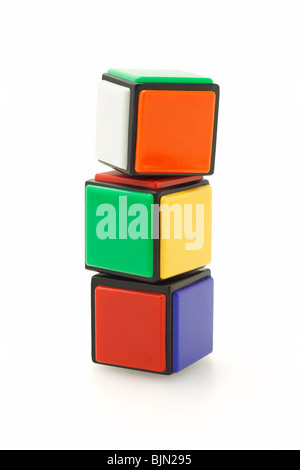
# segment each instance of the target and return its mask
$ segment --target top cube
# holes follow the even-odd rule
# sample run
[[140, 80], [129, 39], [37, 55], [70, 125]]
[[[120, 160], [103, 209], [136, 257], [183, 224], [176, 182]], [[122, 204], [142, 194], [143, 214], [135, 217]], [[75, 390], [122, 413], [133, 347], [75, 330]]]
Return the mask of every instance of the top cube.
[[146, 70], [110, 69], [102, 78], [98, 90], [96, 154], [98, 160], [130, 176], [212, 175], [214, 171], [219, 98], [219, 87], [211, 79], [185, 72], [170, 70]]

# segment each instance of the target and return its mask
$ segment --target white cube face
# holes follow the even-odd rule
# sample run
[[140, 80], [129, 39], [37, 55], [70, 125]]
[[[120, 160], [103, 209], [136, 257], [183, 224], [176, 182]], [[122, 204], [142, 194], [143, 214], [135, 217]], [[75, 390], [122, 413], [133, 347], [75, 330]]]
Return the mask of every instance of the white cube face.
[[96, 147], [96, 155], [97, 159], [116, 167], [126, 170], [128, 157], [128, 132], [129, 122], [130, 100], [130, 89], [125, 87], [108, 82], [103, 80], [98, 87], [97, 124]]

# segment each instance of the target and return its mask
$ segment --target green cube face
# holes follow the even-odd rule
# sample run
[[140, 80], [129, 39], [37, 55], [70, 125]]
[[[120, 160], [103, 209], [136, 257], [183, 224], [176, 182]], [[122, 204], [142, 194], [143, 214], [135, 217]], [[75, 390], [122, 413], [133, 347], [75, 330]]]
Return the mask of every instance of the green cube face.
[[153, 193], [130, 191], [98, 185], [87, 184], [86, 189], [86, 266], [97, 270], [110, 271], [148, 278], [153, 278], [154, 243], [152, 235], [153, 227], [152, 209], [154, 202]]

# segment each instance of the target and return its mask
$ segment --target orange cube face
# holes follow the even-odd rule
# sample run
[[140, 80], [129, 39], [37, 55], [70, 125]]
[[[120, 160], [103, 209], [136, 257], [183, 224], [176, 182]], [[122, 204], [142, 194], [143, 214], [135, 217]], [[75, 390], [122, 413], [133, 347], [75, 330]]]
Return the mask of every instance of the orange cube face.
[[139, 97], [137, 124], [137, 133], [135, 163], [135, 171], [139, 173], [162, 174], [209, 173], [211, 167], [215, 114], [216, 94], [212, 91], [159, 90], [142, 90]]

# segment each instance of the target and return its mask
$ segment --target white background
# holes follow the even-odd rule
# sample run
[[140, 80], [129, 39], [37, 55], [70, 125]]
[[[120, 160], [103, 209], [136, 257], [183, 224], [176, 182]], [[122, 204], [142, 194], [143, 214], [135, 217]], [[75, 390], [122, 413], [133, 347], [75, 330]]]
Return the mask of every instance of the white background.
[[[0, 447], [8, 449], [299, 449], [300, 392], [299, 211], [300, 146], [299, 139], [300, 76], [299, 57], [299, 0], [203, 1], [136, 1], [0, 0], [0, 156], [1, 192]], [[215, 281], [215, 351], [213, 355], [179, 374], [167, 377], [94, 365], [90, 359], [90, 272], [84, 270], [84, 182], [105, 168], [94, 159], [97, 82], [109, 67], [176, 68], [210, 76], [221, 86], [221, 93], [216, 172], [210, 179], [214, 193], [213, 262], [211, 266]]]

